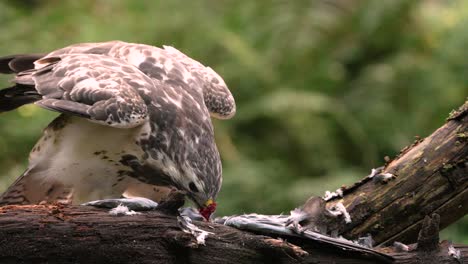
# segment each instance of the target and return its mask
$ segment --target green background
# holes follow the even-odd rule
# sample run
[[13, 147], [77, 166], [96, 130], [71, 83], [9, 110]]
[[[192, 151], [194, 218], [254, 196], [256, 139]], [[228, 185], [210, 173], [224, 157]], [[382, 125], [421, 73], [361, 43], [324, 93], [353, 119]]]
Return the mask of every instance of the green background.
[[[78, 42], [96, 42], [116, 39], [154, 45], [172, 45], [217, 71], [226, 81], [237, 101], [238, 113], [233, 120], [215, 122], [217, 142], [224, 162], [224, 184], [218, 200], [220, 215], [249, 212], [268, 213], [288, 212], [312, 194], [321, 195], [327, 190], [334, 190], [344, 184], [349, 184], [370, 173], [370, 169], [382, 165], [384, 156], [394, 156], [417, 136], [426, 136], [443, 124], [450, 111], [463, 103], [468, 93], [468, 62], [466, 51], [468, 47], [468, 1], [375, 0], [281, 1], [224, 0], [188, 1], [83, 0], [77, 1], [13, 1], [0, 1], [0, 54], [45, 52]], [[43, 129], [57, 114], [30, 105], [0, 116], [0, 192], [25, 170], [27, 155]], [[443, 237], [468, 244], [468, 221], [466, 217], [443, 232]], [[6, 88], [9, 76], [0, 76], [0, 83]]]

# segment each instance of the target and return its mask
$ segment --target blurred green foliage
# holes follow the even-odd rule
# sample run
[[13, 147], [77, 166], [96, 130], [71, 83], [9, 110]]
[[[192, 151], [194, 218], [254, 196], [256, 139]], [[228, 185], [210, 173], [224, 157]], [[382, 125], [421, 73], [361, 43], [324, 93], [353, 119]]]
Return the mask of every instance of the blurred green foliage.
[[[214, 69], [223, 76], [236, 98], [238, 109], [237, 117], [228, 121], [215, 121], [217, 141], [224, 161], [224, 184], [219, 199], [221, 215], [247, 212], [272, 213], [286, 212], [304, 201], [307, 197], [351, 183], [369, 173], [371, 168], [382, 165], [384, 156], [394, 156], [399, 150], [413, 141], [415, 135], [426, 136], [442, 124], [450, 111], [463, 103], [468, 93], [468, 62], [465, 49], [468, 45], [468, 1], [363, 0], [293, 1], [233, 1], [229, 0], [183, 1], [86, 0], [76, 1], [52, 1], [18, 0], [0, 2], [0, 50], [2, 55], [14, 53], [45, 52], [77, 42], [97, 42], [115, 39], [157, 45], [172, 45]], [[0, 191], [5, 189], [25, 168], [27, 154], [47, 124], [57, 115], [30, 105], [15, 111], [0, 115]], [[445, 231], [444, 237], [468, 244], [468, 221], [467, 217]], [[1, 76], [0, 81], [6, 86], [9, 77]]]

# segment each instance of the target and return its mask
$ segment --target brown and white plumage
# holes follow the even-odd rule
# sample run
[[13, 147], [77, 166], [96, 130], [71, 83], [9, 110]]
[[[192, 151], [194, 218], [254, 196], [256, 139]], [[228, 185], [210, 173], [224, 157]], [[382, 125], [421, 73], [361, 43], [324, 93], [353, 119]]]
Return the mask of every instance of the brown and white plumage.
[[221, 186], [221, 162], [214, 140], [214, 133], [210, 116], [224, 119], [232, 117], [235, 112], [235, 102], [223, 79], [210, 68], [206, 67], [174, 48], [165, 46], [161, 48], [139, 44], [112, 41], [101, 43], [86, 43], [73, 45], [47, 54], [19, 55], [0, 58], [0, 73], [15, 73], [14, 86], [0, 90], [0, 112], [12, 110], [24, 104], [33, 103], [62, 114], [44, 130], [44, 134], [31, 153], [27, 171], [0, 198], [0, 204], [11, 203], [34, 203], [64, 199], [69, 199], [74, 202], [118, 196], [122, 194], [161, 197], [172, 187], [185, 190], [198, 206], [203, 207], [205, 202], [215, 198]]

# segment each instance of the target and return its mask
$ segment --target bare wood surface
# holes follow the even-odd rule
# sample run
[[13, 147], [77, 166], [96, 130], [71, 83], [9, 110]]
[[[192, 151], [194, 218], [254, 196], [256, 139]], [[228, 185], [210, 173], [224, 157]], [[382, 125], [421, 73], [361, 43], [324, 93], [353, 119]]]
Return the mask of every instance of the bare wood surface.
[[425, 139], [417, 140], [413, 145], [403, 149], [399, 156], [387, 163], [382, 173], [394, 174], [395, 178], [385, 182], [367, 178], [350, 187], [342, 188], [344, 195], [329, 201], [328, 206], [341, 202], [344, 204], [351, 216], [352, 224], [342, 225], [339, 233], [348, 238], [354, 239], [368, 233], [372, 235], [378, 245], [390, 244], [396, 241], [411, 243], [415, 243], [424, 217], [433, 213], [437, 213], [441, 216], [440, 223], [442, 229], [464, 216], [468, 211], [468, 100], [460, 109], [452, 113], [446, 124], [441, 127]]

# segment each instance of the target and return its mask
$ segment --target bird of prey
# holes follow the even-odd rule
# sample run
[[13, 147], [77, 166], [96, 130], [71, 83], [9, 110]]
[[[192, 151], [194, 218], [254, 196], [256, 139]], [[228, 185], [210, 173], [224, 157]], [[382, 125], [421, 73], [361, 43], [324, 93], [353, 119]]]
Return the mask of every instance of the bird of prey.
[[30, 153], [28, 168], [0, 198], [0, 204], [36, 204], [42, 202], [57, 202], [80, 203], [88, 200], [121, 197], [146, 197], [158, 201], [173, 189], [183, 190], [197, 206], [204, 217], [208, 218], [216, 207], [215, 199], [220, 189], [222, 180], [222, 167], [214, 136], [214, 131], [210, 116], [221, 119], [231, 118], [236, 110], [234, 98], [221, 77], [213, 70], [190, 58], [175, 48], [167, 46], [162, 48], [118, 41], [100, 43], [83, 43], [70, 46], [45, 54], [12, 55], [0, 58], [0, 73], [14, 74], [13, 86], [0, 90], [0, 112], [8, 111], [30, 103], [61, 113], [44, 131], [43, 135]]

